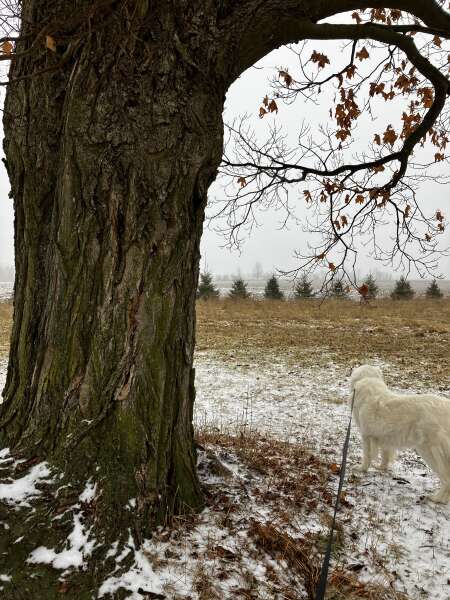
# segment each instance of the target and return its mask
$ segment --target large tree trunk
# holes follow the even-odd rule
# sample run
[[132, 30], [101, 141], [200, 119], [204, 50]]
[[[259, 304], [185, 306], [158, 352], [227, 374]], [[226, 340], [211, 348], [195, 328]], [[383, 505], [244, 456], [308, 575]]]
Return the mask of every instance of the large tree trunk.
[[[0, 415], [3, 443], [46, 457], [61, 465], [72, 478], [93, 478], [101, 483], [104, 519], [116, 528], [129, 498], [137, 498], [136, 529], [143, 530], [177, 510], [197, 509], [203, 503], [196, 474], [192, 431], [195, 300], [199, 260], [199, 246], [208, 186], [214, 177], [221, 157], [224, 84], [215, 65], [208, 19], [193, 21], [189, 1], [178, 23], [169, 2], [152, 2], [151, 13], [122, 13], [85, 39], [67, 61], [56, 34], [57, 51], [16, 60], [11, 75], [17, 78], [62, 62], [57, 70], [10, 85], [5, 110], [5, 152], [15, 205], [15, 236], [16, 270], [14, 321], [7, 383]], [[27, 0], [23, 10], [28, 22], [41, 22], [52, 16], [39, 0]], [[188, 48], [182, 27], [199, 36]]]
[[[333, 14], [372, 5], [360, 0], [264, 0], [22, 0], [22, 39], [16, 44], [4, 114], [5, 152], [15, 205], [15, 239], [16, 261], [15, 310], [8, 377], [0, 413], [0, 441], [59, 463], [71, 478], [95, 478], [101, 485], [105, 520], [117, 526], [128, 498], [137, 498], [136, 527], [137, 532], [179, 509], [196, 509], [202, 502], [195, 467], [192, 431], [194, 316], [200, 240], [208, 187], [215, 175], [222, 152], [222, 114], [224, 94], [231, 81], [262, 56], [279, 45], [309, 37], [380, 38], [365, 27], [323, 29], [315, 23]], [[449, 16], [435, 4], [420, 0], [392, 0], [388, 6], [409, 9], [431, 26], [449, 27]]]

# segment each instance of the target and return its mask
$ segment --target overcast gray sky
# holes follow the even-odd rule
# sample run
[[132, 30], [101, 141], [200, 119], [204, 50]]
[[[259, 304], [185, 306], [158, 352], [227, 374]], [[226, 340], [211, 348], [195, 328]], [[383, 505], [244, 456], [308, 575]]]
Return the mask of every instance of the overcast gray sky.
[[[287, 229], [280, 230], [282, 215], [269, 211], [258, 215], [259, 225], [244, 242], [239, 251], [225, 248], [225, 239], [213, 230], [217, 223], [206, 224], [202, 244], [202, 268], [206, 266], [214, 273], [224, 273], [251, 272], [256, 262], [260, 262], [264, 270], [269, 272], [277, 268], [286, 269], [295, 266], [294, 250], [306, 248], [307, 241], [311, 241], [298, 225], [291, 224]], [[294, 137], [302, 120], [307, 119], [312, 125], [329, 121], [330, 96], [323, 94], [323, 100], [318, 106], [299, 102], [290, 107], [281, 106], [277, 117], [270, 116], [262, 120], [258, 119], [258, 110], [262, 99], [269, 90], [268, 79], [274, 75], [277, 67], [287, 68], [295, 76], [297, 62], [294, 55], [284, 47], [266, 57], [256, 67], [250, 69], [235, 82], [228, 92], [224, 120], [231, 122], [242, 113], [249, 113], [252, 126], [263, 134], [270, 121], [275, 118], [286, 126], [289, 135]], [[0, 167], [0, 264], [12, 264], [14, 259], [13, 240], [13, 213], [12, 202], [8, 197], [9, 186], [3, 162]], [[432, 212], [437, 208], [442, 209], [447, 216], [450, 212], [449, 188], [428, 183], [419, 190], [422, 202]], [[360, 258], [360, 270], [364, 273], [374, 268], [390, 271], [391, 267], [384, 267], [369, 258], [363, 249]], [[383, 107], [376, 130], [383, 131], [383, 124], [399, 117], [395, 107]], [[366, 117], [360, 124], [356, 134], [363, 140], [373, 135], [373, 123]], [[333, 42], [321, 42], [317, 50], [326, 51], [331, 57], [341, 54], [340, 46]], [[440, 270], [446, 277], [450, 277], [450, 257], [441, 257]], [[215, 184], [210, 191], [211, 198], [222, 195], [220, 186]], [[299, 217], [305, 216], [306, 211], [299, 197]], [[390, 244], [388, 235], [381, 234], [382, 243]], [[446, 231], [443, 245], [450, 245], [449, 235]], [[302, 193], [293, 190], [294, 199]]]
[[[226, 248], [224, 238], [213, 230], [218, 226], [215, 221], [206, 224], [202, 245], [202, 268], [206, 267], [214, 273], [250, 273], [258, 260], [265, 271], [270, 272], [276, 269], [286, 270], [298, 264], [294, 256], [294, 250], [305, 248], [312, 235], [303, 232], [301, 225], [290, 224], [287, 229], [279, 229], [284, 216], [271, 211], [257, 215], [259, 226], [245, 239], [239, 250]], [[329, 93], [323, 91], [320, 105], [298, 102], [289, 107], [279, 104], [279, 114], [259, 119], [258, 110], [262, 99], [270, 89], [269, 81], [280, 67], [287, 68], [294, 77], [298, 69], [297, 58], [288, 49], [282, 48], [265, 57], [256, 67], [252, 67], [235, 82], [228, 92], [225, 110], [225, 122], [232, 122], [238, 115], [247, 113], [254, 128], [263, 135], [264, 128], [268, 128], [270, 121], [276, 120], [284, 125], [289, 134], [296, 135], [302, 120], [308, 121], [312, 126], [329, 121], [330, 100], [335, 92], [331, 87]], [[360, 118], [356, 132], [362, 147], [366, 145], [367, 139], [372, 140], [374, 132], [383, 131], [388, 123], [397, 123], [406, 104], [400, 99], [389, 104], [383, 101], [375, 123], [367, 116]], [[439, 207], [447, 217], [450, 212], [450, 187], [427, 183], [419, 191], [419, 198], [431, 216]], [[371, 259], [362, 247], [359, 259], [359, 269], [363, 274], [373, 269], [392, 271], [391, 267]], [[342, 53], [342, 45], [327, 41], [315, 43], [318, 51], [324, 52], [334, 60]], [[301, 189], [291, 191], [298, 206], [298, 215], [305, 218], [306, 210]], [[450, 278], [450, 257], [442, 256], [439, 260], [439, 270], [445, 277]], [[210, 196], [219, 196], [224, 193], [217, 182], [210, 191]], [[380, 242], [389, 246], [391, 242], [388, 232], [380, 232]], [[450, 245], [450, 236], [447, 230], [441, 237], [442, 247]]]

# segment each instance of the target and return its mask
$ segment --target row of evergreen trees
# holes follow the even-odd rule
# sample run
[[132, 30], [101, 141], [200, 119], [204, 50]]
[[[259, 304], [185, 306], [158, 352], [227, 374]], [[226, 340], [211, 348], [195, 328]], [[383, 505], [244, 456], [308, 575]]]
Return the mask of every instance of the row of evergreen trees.
[[[214, 285], [211, 273], [205, 272], [200, 275], [200, 282], [198, 288], [197, 297], [203, 299], [218, 298], [220, 294], [218, 289]], [[415, 293], [410, 284], [403, 275], [401, 276], [391, 294], [391, 299], [410, 299], [414, 297]], [[313, 298], [316, 294], [313, 289], [312, 284], [305, 273], [297, 283], [294, 290], [294, 295], [295, 299]], [[267, 282], [264, 291], [264, 295], [265, 299], [283, 300], [285, 296], [279, 286], [278, 280], [274, 274]], [[247, 288], [247, 284], [239, 277], [233, 281], [232, 287], [228, 295], [231, 299], [248, 299], [251, 295]], [[365, 298], [370, 300], [376, 298], [379, 292], [379, 289], [373, 276], [370, 273], [363, 282], [366, 291]], [[331, 286], [329, 293], [329, 297], [340, 298], [346, 298], [349, 294], [349, 288], [345, 287], [342, 281], [335, 281]], [[426, 296], [430, 298], [442, 298], [443, 294], [435, 279], [426, 290]]]

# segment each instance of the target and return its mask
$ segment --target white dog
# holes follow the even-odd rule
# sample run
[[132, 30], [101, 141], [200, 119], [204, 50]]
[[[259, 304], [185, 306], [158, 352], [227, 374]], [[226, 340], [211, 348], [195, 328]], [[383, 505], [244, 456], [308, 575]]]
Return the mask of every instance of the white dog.
[[396, 449], [414, 448], [441, 480], [441, 489], [431, 497], [432, 501], [447, 504], [450, 500], [450, 400], [430, 394], [413, 395], [399, 394], [390, 391], [384, 382], [380, 368], [364, 365], [353, 370], [351, 378], [351, 388], [354, 393], [354, 417], [361, 433], [363, 449], [363, 459], [360, 469], [365, 473], [381, 449], [381, 463], [378, 467], [386, 471], [395, 456]]

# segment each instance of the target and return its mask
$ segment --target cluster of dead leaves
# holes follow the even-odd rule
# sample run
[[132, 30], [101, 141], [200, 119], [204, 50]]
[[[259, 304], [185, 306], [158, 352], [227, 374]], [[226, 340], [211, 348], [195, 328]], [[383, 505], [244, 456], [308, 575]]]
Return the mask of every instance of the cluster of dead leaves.
[[361, 50], [357, 52], [355, 56], [361, 61], [365, 59], [368, 59], [370, 55], [365, 46], [361, 49]]
[[14, 47], [11, 41], [7, 40], [3, 42], [0, 47], [1, 49], [1, 53], [4, 54], [8, 55], [12, 53], [14, 48]]
[[437, 210], [435, 217], [438, 222], [437, 229], [442, 232], [445, 230], [444, 223], [443, 225], [444, 220], [444, 216], [442, 211], [441, 210]]
[[421, 116], [417, 113], [412, 112], [411, 111], [409, 115], [406, 113], [404, 111], [401, 118], [403, 122], [403, 127], [400, 136], [403, 139], [407, 138], [420, 124], [421, 120]]
[[339, 128], [336, 133], [336, 137], [344, 142], [346, 138], [351, 135], [351, 128], [352, 124], [359, 116], [361, 112], [356, 102], [353, 89], [346, 90], [341, 87], [340, 92], [341, 101], [336, 105], [335, 114], [336, 121]]
[[348, 219], [345, 215], [341, 215], [341, 216], [333, 221], [334, 225], [338, 231], [345, 227], [348, 226]]
[[402, 94], [406, 95], [410, 93], [417, 85], [419, 81], [415, 75], [413, 69], [411, 69], [409, 74], [403, 73], [400, 74], [394, 83], [394, 86], [400, 90]]
[[274, 99], [270, 99], [267, 95], [263, 98], [262, 105], [259, 109], [259, 117], [262, 118], [267, 114], [268, 114], [273, 112], [278, 113], [278, 107], [276, 102]]
[[377, 82], [371, 82], [369, 88], [369, 94], [372, 98], [376, 95], [381, 95], [385, 101], [391, 100], [395, 97], [395, 93], [391, 86], [389, 93], [385, 91], [386, 84], [383, 82], [375, 83]]
[[318, 68], [324, 68], [326, 64], [330, 64], [330, 60], [329, 59], [325, 54], [317, 52], [315, 49], [312, 54], [310, 59], [312, 62], [317, 64]]
[[[397, 9], [375, 8], [370, 11], [370, 21], [377, 22], [381, 22], [390, 25], [395, 22], [399, 21], [402, 15], [401, 11]], [[352, 13], [352, 18], [359, 24], [363, 22], [364, 10], [360, 10], [362, 11]]]
[[431, 128], [428, 132], [430, 136], [431, 143], [442, 151], [444, 151], [449, 141], [449, 139], [445, 130], [440, 131], [440, 132], [433, 128]]
[[283, 79], [284, 83], [286, 86], [286, 87], [290, 88], [293, 82], [293, 78], [292, 77], [288, 72], [287, 70], [280, 70], [279, 73], [279, 78]]
[[393, 129], [391, 124], [389, 124], [383, 134], [383, 143], [388, 144], [391, 146], [393, 146], [398, 137], [398, 136], [394, 129]]
[[421, 102], [425, 109], [426, 108], [431, 108], [432, 105], [434, 100], [434, 92], [432, 87], [422, 87], [417, 90], [417, 95], [421, 98]]

